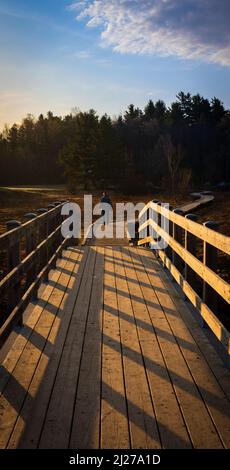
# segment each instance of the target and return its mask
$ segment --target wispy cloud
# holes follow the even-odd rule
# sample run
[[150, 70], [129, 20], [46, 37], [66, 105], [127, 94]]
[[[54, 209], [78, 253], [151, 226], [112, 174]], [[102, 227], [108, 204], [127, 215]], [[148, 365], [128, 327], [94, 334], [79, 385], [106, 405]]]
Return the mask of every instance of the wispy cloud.
[[90, 60], [90, 62], [98, 66], [107, 67], [111, 65], [111, 60], [101, 57], [103, 58], [97, 58], [94, 54], [94, 53], [87, 50], [83, 50], [79, 51], [72, 53], [69, 57], [73, 59], [78, 59], [83, 61], [87, 61]]
[[188, 59], [194, 59], [230, 66], [230, 0], [117, 0], [84, 0], [71, 3], [71, 10], [76, 11], [78, 20], [85, 20], [89, 27], [102, 27], [101, 38], [103, 46], [113, 46], [113, 50], [121, 53], [144, 54], [156, 54], [162, 56], [175, 56]]
[[5, 17], [14, 18], [21, 21], [25, 21], [31, 24], [36, 23], [48, 29], [52, 28], [54, 30], [60, 33], [65, 33], [69, 34], [71, 32], [76, 36], [85, 37], [82, 33], [74, 30], [70, 31], [69, 27], [65, 26], [62, 22], [58, 22], [51, 16], [42, 15], [36, 12], [37, 11], [32, 12], [28, 9], [18, 8], [4, 4], [0, 4], [0, 16]]
[[8, 104], [10, 100], [11, 101], [17, 104], [25, 101], [26, 100], [27, 102], [31, 100], [32, 96], [31, 94], [27, 92], [23, 92], [12, 90], [7, 90], [3, 92], [0, 92], [0, 101], [1, 105], [4, 104]]
[[25, 20], [29, 22], [33, 22], [42, 23], [46, 25], [52, 25], [52, 20], [49, 19], [36, 13], [32, 13], [24, 10], [20, 8], [20, 9], [4, 5], [0, 5], [0, 15], [7, 17], [15, 18], [21, 20]]
[[82, 60], [89, 59], [91, 58], [91, 54], [90, 52], [86, 50], [81, 50], [83, 51], [79, 51], [74, 53], [74, 57]]

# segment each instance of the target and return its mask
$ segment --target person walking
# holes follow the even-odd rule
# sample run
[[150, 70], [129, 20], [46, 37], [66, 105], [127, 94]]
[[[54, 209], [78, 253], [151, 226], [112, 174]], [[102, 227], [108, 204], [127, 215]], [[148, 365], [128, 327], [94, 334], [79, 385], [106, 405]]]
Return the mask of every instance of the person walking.
[[[111, 200], [109, 196], [106, 192], [103, 192], [102, 194], [101, 201], [100, 201], [103, 206], [101, 213], [101, 214], [104, 218], [104, 225], [108, 224], [110, 220], [110, 213], [113, 208]], [[106, 204], [106, 206], [103, 205]]]

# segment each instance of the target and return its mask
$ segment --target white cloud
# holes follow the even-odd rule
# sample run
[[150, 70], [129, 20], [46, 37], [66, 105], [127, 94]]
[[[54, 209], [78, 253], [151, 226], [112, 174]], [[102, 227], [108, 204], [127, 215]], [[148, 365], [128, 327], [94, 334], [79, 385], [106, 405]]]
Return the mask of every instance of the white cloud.
[[76, 2], [71, 5], [71, 10], [76, 11], [78, 20], [85, 20], [88, 27], [102, 27], [101, 37], [102, 45], [112, 47], [114, 51], [122, 53], [143, 54], [156, 54], [162, 56], [176, 56], [181, 58], [194, 59], [230, 66], [230, 0], [85, 0]]
[[74, 52], [74, 57], [80, 59], [84, 60], [87, 59], [91, 58], [91, 55], [89, 51], [83, 50], [75, 53]]

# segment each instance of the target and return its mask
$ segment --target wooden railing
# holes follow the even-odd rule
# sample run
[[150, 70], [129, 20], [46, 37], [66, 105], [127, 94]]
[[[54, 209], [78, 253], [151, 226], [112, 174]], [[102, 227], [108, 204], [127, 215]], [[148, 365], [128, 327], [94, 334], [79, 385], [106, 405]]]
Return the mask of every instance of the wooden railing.
[[[215, 335], [224, 346], [229, 356], [230, 352], [230, 335], [228, 331], [217, 316], [219, 302], [226, 307], [230, 304], [230, 284], [217, 274], [217, 260], [220, 253], [226, 257], [230, 255], [230, 237], [217, 232], [218, 224], [211, 222], [207, 222], [203, 224], [198, 224], [196, 215], [190, 214], [183, 216], [182, 212], [178, 209], [173, 210], [158, 202], [149, 202], [140, 213], [139, 220], [139, 238], [138, 245], [151, 245], [160, 240], [162, 245], [156, 251], [157, 256], [159, 256], [165, 266], [179, 285], [186, 296], [200, 313], [203, 326], [208, 325]], [[228, 307], [228, 313], [230, 316], [230, 310]]]
[[37, 214], [31, 213], [25, 215], [26, 222], [22, 224], [17, 221], [8, 221], [7, 226], [8, 231], [0, 235], [1, 274], [0, 283], [0, 297], [1, 301], [0, 310], [1, 314], [0, 321], [0, 348], [5, 340], [16, 324], [22, 324], [23, 320], [23, 313], [31, 300], [36, 299], [38, 290], [42, 282], [47, 281], [50, 269], [55, 267], [57, 259], [61, 257], [62, 251], [68, 243], [68, 239], [63, 239], [61, 231], [63, 219], [61, 212], [62, 206], [66, 201], [58, 202], [48, 205], [48, 209], [38, 209]]

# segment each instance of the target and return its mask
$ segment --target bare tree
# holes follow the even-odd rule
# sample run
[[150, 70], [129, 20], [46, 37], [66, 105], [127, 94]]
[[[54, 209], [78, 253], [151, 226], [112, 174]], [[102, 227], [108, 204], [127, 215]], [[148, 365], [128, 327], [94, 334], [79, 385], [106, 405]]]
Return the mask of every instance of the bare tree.
[[170, 181], [170, 189], [173, 194], [175, 191], [176, 180], [178, 179], [179, 175], [179, 171], [183, 157], [183, 154], [181, 145], [179, 144], [175, 147], [172, 142], [171, 138], [168, 134], [164, 139], [163, 144], [164, 151], [167, 161], [169, 175]]

